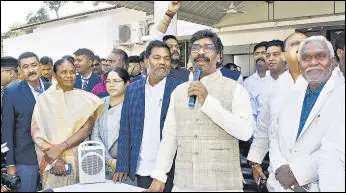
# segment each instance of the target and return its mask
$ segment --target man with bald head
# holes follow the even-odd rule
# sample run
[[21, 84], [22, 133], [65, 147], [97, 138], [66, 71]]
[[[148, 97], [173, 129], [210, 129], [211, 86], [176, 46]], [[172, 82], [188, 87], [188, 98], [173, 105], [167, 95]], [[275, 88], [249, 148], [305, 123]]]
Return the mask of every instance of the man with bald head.
[[[253, 169], [253, 175], [256, 182], [258, 181], [259, 177], [266, 178], [262, 171], [261, 164], [264, 158], [269, 151], [270, 133], [268, 132], [271, 122], [282, 108], [284, 96], [292, 89], [296, 81], [300, 74], [299, 69], [297, 52], [300, 42], [308, 37], [304, 34], [297, 32], [291, 34], [285, 39], [284, 44], [284, 51], [283, 55], [287, 65], [288, 71], [286, 71], [279, 76], [278, 80], [272, 82], [268, 81], [266, 83], [266, 88], [260, 96], [258, 101], [259, 109], [258, 117], [256, 125], [256, 129], [254, 132], [254, 138], [250, 148], [249, 153], [247, 158], [249, 161], [250, 165]], [[270, 51], [273, 49], [269, 49], [269, 53]], [[270, 62], [268, 59], [268, 64]]]

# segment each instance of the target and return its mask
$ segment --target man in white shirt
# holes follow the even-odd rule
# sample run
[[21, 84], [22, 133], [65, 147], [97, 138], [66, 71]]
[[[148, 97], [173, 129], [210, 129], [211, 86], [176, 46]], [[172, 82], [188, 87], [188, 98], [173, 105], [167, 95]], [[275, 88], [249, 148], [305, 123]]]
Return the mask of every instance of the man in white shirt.
[[[328, 111], [325, 113], [332, 115], [336, 115], [331, 117], [330, 124], [327, 129], [326, 133], [323, 138], [321, 144], [321, 148], [318, 173], [319, 179], [319, 187], [321, 191], [326, 192], [345, 192], [345, 84], [342, 84], [333, 94], [328, 101], [331, 102], [324, 108]], [[346, 56], [342, 55], [339, 57], [340, 61], [339, 66], [340, 70], [345, 77], [345, 57]]]
[[[257, 128], [254, 133], [254, 138], [248, 155], [248, 159], [253, 170], [253, 175], [257, 183], [259, 176], [266, 179], [266, 177], [263, 173], [260, 165], [262, 162], [269, 149], [269, 138], [268, 129], [270, 125], [271, 121], [278, 113], [282, 107], [283, 99], [288, 92], [293, 88], [295, 82], [299, 75], [299, 71], [298, 62], [297, 52], [300, 42], [307, 37], [306, 35], [298, 32], [296, 32], [286, 37], [284, 44], [284, 50], [280, 58], [282, 64], [282, 55], [284, 55], [287, 62], [288, 67], [288, 71], [286, 71], [280, 75], [279, 79], [275, 80], [272, 76], [268, 77], [265, 84], [265, 89], [262, 93], [258, 98], [259, 108], [257, 122]], [[271, 52], [272, 48], [268, 50]], [[271, 69], [270, 71], [271, 75], [272, 73]], [[268, 63], [271, 61], [267, 61]]]
[[269, 191], [318, 191], [318, 162], [320, 158], [319, 150], [321, 145], [321, 141], [330, 123], [330, 116], [339, 116], [328, 114], [324, 108], [326, 103], [337, 87], [343, 83], [342, 79], [331, 78], [333, 67], [334, 69], [334, 52], [331, 43], [322, 36], [312, 36], [302, 41], [299, 47], [298, 54], [299, 65], [302, 76], [297, 80], [293, 90], [285, 97], [283, 105], [277, 116], [271, 123], [269, 128], [270, 138], [270, 162], [269, 177], [267, 185]]
[[[149, 63], [148, 68], [149, 75], [145, 78], [138, 80], [127, 86], [125, 93], [125, 99], [123, 103], [118, 143], [118, 157], [116, 165], [116, 172], [113, 178], [114, 182], [120, 182], [129, 175], [132, 180], [137, 179], [137, 186], [147, 189], [153, 180], [150, 176], [155, 167], [156, 158], [160, 144], [160, 142], [170, 100], [170, 96], [174, 88], [183, 82], [181, 80], [171, 79], [167, 76], [170, 70], [171, 58], [170, 49], [167, 44], [161, 41], [156, 40], [149, 43], [145, 53]], [[171, 172], [167, 171], [169, 173], [168, 184], [165, 191], [171, 191], [173, 183], [173, 169]]]
[[[251, 107], [248, 94], [245, 89], [234, 80], [224, 77], [216, 67], [217, 62], [220, 62], [223, 48], [222, 42], [217, 35], [209, 30], [203, 30], [195, 33], [190, 40], [191, 50], [191, 58], [195, 66], [201, 67], [203, 72], [201, 81], [187, 82], [177, 87], [173, 92], [171, 99], [171, 103], [167, 114], [167, 118], [163, 132], [163, 136], [156, 162], [156, 167], [151, 176], [155, 179], [148, 191], [163, 191], [167, 177], [166, 174], [171, 167], [176, 152], [174, 184], [173, 191], [232, 190], [242, 191], [243, 187], [242, 182], [242, 176], [239, 158], [239, 148], [238, 144], [239, 140], [247, 140], [251, 137], [253, 120], [251, 111]], [[189, 108], [188, 104], [189, 96], [196, 96], [197, 101], [194, 108]]]
[[[256, 101], [259, 94], [263, 89], [265, 81], [267, 77], [267, 73], [268, 67], [265, 61], [266, 55], [266, 47], [268, 42], [264, 41], [259, 43], [254, 47], [254, 60], [256, 68], [256, 72], [245, 80], [244, 82], [244, 86], [248, 92], [249, 94], [252, 107], [252, 110], [255, 122], [256, 122], [257, 118], [258, 105]], [[254, 127], [254, 131], [256, 127], [256, 125], [255, 124]]]

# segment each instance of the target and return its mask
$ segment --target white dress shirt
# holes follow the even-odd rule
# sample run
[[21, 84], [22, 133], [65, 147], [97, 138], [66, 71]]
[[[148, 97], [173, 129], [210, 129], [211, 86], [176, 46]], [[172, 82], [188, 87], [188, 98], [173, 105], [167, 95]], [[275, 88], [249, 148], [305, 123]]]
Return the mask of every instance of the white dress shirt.
[[[232, 102], [232, 112], [224, 108], [218, 99], [210, 95], [207, 96], [203, 105], [200, 110], [204, 113], [219, 126], [231, 135], [240, 140], [247, 141], [251, 136], [253, 131], [252, 129], [253, 121], [251, 111], [251, 106], [249, 102], [249, 97], [247, 91], [239, 84], [235, 87], [234, 96]], [[166, 173], [170, 170], [176, 152], [177, 146], [175, 108], [175, 90], [172, 94], [165, 124], [162, 135], [162, 139], [158, 156], [157, 157], [155, 170], [152, 173], [151, 177], [166, 183], [167, 177]], [[217, 70], [217, 72], [201, 79], [202, 84], [206, 85], [216, 76], [222, 76], [221, 72]], [[182, 84], [188, 84], [187, 82]]]
[[[257, 121], [258, 109], [258, 102], [257, 102], [259, 94], [262, 92], [266, 81], [270, 75], [270, 70], [266, 71], [265, 76], [261, 78], [258, 73], [257, 71], [252, 75], [246, 79], [245, 78], [244, 85], [245, 88], [248, 92], [250, 97], [251, 107], [252, 105], [252, 110], [255, 122]], [[254, 130], [256, 130], [256, 124], [254, 124]]]
[[281, 92], [282, 93], [287, 92], [294, 87], [294, 82], [292, 77], [287, 70], [278, 77], [277, 81], [270, 76], [265, 80], [263, 88], [263, 92], [261, 92], [257, 98], [258, 106], [258, 114], [256, 124], [256, 129], [254, 132], [254, 138], [249, 151], [247, 159], [254, 162], [258, 163], [262, 163], [265, 156], [269, 150], [269, 138], [268, 129], [271, 121], [280, 109], [282, 103], [278, 96], [282, 96]]
[[166, 83], [166, 78], [164, 79], [154, 86], [149, 85], [149, 77], [147, 80], [145, 87], [145, 115], [143, 133], [142, 141], [140, 149], [139, 157], [138, 158], [136, 174], [143, 176], [150, 176], [155, 167], [155, 163], [160, 144], [160, 124], [161, 110], [164, 92], [165, 87]]
[[[37, 98], [40, 94], [39, 92], [35, 91], [34, 87], [33, 87], [28, 83], [29, 86], [32, 92], [36, 102]], [[41, 79], [39, 79], [41, 87], [41, 90], [42, 88], [44, 92], [45, 89], [44, 85]]]
[[326, 109], [331, 116], [327, 118], [330, 119], [330, 124], [322, 141], [320, 153], [321, 157], [319, 161], [319, 168], [318, 172], [319, 180], [319, 187], [322, 192], [345, 192], [345, 84], [344, 84], [338, 88], [330, 99], [329, 98], [330, 103], [325, 105]]

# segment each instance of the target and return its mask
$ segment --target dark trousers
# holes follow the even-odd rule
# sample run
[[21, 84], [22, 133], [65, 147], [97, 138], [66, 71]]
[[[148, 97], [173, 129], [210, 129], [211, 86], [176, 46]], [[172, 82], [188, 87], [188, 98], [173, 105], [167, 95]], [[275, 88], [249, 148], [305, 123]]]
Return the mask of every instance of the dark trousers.
[[17, 175], [20, 177], [21, 181], [20, 186], [17, 190], [17, 192], [36, 192], [37, 190], [37, 185], [39, 173], [39, 169], [38, 165], [23, 165], [17, 164], [16, 167], [17, 171]]
[[[136, 175], [137, 181], [137, 186], [142, 188], [147, 189], [149, 188], [153, 180], [150, 176], [142, 176]], [[170, 177], [169, 176], [165, 185], [164, 192], [171, 192], [171, 191], [173, 187], [173, 179]]]

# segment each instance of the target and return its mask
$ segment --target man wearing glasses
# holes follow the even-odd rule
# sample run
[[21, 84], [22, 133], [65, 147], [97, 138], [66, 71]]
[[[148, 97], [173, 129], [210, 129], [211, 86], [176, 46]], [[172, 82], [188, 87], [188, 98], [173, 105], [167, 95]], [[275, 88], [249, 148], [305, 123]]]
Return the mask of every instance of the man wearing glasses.
[[[202, 30], [195, 33], [190, 40], [191, 50], [191, 56], [190, 57], [194, 67], [201, 67], [203, 70], [201, 81], [186, 82], [178, 86], [172, 93], [166, 120], [163, 130], [159, 152], [156, 161], [156, 167], [151, 176], [154, 180], [148, 191], [163, 191], [167, 177], [166, 174], [171, 168], [175, 154], [176, 154], [174, 184], [173, 191], [243, 191], [243, 186], [242, 181], [243, 179], [239, 161], [239, 140], [247, 140], [251, 137], [253, 129], [253, 121], [249, 96], [246, 90], [234, 80], [223, 76], [217, 68], [217, 63], [221, 61], [223, 46], [221, 40], [216, 34], [209, 30]], [[197, 96], [196, 105], [192, 110], [188, 105], [188, 100], [189, 96]]]

